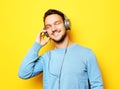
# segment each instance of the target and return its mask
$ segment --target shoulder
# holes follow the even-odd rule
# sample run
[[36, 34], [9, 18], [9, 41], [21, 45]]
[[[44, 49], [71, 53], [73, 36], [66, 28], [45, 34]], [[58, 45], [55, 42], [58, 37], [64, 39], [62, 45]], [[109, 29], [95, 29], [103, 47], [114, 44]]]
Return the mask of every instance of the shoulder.
[[76, 43], [75, 44], [75, 48], [79, 50], [80, 51], [90, 53], [88, 52], [92, 52], [92, 49], [81, 45]]
[[79, 50], [78, 55], [79, 55], [83, 58], [86, 63], [90, 62], [91, 64], [91, 60], [93, 62], [96, 62], [96, 56], [93, 50], [90, 48], [83, 46], [82, 46], [78, 44], [77, 45], [77, 50]]
[[92, 49], [88, 47], [86, 47], [76, 43], [74, 49], [77, 53], [81, 53], [80, 54], [85, 56], [94, 55], [94, 53]]

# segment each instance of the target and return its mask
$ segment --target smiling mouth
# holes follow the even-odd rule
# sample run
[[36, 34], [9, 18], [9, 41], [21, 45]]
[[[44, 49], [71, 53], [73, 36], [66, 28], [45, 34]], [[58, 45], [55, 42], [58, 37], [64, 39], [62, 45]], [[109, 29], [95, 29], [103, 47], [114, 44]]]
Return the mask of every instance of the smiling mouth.
[[60, 31], [57, 31], [53, 32], [53, 35], [56, 37], [59, 35]]

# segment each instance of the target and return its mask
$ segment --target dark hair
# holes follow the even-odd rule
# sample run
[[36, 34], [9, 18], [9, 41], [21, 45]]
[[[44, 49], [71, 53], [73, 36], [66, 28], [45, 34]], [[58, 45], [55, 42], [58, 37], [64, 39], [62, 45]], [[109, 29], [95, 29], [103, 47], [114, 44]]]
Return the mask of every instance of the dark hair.
[[43, 20], [45, 23], [45, 20], [47, 16], [52, 14], [56, 14], [60, 15], [63, 21], [65, 20], [65, 16], [61, 11], [53, 9], [49, 9], [49, 10], [45, 12]]

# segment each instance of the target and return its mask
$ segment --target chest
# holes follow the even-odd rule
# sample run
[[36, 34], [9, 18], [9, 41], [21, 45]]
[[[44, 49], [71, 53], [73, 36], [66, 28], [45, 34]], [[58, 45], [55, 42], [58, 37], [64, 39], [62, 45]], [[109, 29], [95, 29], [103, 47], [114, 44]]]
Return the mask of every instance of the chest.
[[62, 75], [68, 75], [66, 76], [70, 75], [74, 76], [79, 75], [83, 76], [86, 75], [87, 71], [87, 68], [85, 62], [85, 58], [82, 56], [78, 54], [74, 53], [70, 54], [72, 53], [67, 53], [64, 57], [64, 54], [57, 54], [51, 55], [51, 59], [50, 57], [49, 62], [48, 64], [50, 73], [55, 75], [59, 75], [61, 71]]

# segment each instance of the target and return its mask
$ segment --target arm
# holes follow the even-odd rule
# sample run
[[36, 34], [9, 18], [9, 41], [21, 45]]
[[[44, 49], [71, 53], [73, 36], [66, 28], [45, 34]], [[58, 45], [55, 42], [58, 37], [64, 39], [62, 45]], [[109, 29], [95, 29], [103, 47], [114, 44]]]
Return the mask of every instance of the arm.
[[87, 57], [87, 67], [89, 80], [91, 89], [103, 89], [103, 83], [102, 78], [98, 64], [95, 56], [94, 53], [90, 50]]
[[42, 57], [38, 57], [38, 53], [40, 49], [42, 46], [36, 42], [35, 42], [33, 46], [29, 51], [27, 55], [25, 57], [22, 62], [18, 73], [19, 77], [23, 79], [27, 79], [32, 77], [40, 73], [41, 71], [42, 73], [43, 67], [43, 58]]
[[38, 33], [36, 40], [36, 41], [33, 46], [29, 51], [27, 55], [25, 57], [22, 62], [18, 73], [19, 77], [23, 79], [27, 79], [39, 74], [39, 73], [43, 71], [43, 57], [38, 57], [38, 53], [41, 47], [45, 45], [46, 43], [47, 45], [47, 41], [48, 42], [50, 38], [49, 37], [46, 39], [43, 38], [46, 36], [41, 34], [47, 31], [43, 30], [42, 31]]

